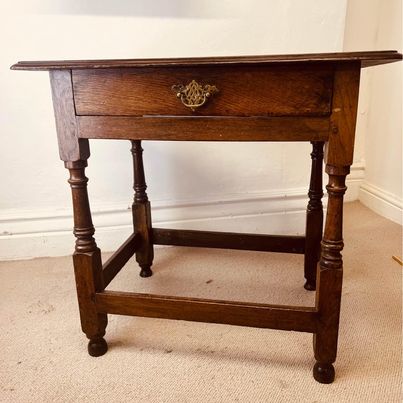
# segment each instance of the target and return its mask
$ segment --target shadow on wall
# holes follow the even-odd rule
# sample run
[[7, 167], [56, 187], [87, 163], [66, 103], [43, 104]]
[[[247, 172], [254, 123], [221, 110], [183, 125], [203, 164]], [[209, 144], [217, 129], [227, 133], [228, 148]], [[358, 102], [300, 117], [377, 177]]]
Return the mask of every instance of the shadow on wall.
[[154, 17], [195, 18], [220, 18], [225, 17], [229, 18], [235, 14], [242, 15], [238, 2], [234, 3], [228, 0], [217, 3], [210, 0], [200, 0], [197, 2], [191, 2], [187, 0], [155, 0], [151, 1], [147, 0], [116, 0], [112, 1], [98, 0], [88, 0], [84, 2], [78, 2], [74, 0], [35, 0], [21, 6], [21, 13], [77, 15], [97, 15]]

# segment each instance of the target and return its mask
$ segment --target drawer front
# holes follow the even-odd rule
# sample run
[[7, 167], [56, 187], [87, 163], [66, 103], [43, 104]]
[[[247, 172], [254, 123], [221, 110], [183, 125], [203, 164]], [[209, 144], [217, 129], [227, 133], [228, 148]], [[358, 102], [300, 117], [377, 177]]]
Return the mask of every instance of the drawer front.
[[188, 116], [326, 116], [330, 114], [333, 78], [333, 71], [324, 64], [315, 64], [309, 65], [292, 64], [281, 65], [218, 66], [146, 68], [75, 70], [72, 73], [76, 115], [136, 116], [153, 115]]

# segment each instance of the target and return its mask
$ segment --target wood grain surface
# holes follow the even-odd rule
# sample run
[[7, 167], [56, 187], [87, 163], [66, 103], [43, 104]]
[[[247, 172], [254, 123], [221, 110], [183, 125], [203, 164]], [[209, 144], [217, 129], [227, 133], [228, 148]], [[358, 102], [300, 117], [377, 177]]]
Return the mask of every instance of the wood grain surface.
[[78, 140], [78, 131], [75, 112], [71, 75], [71, 71], [50, 71], [50, 79], [54, 112], [59, 149], [60, 159], [64, 161], [73, 161], [86, 160], [90, 155], [89, 145], [88, 140]]
[[325, 117], [300, 118], [296, 117], [249, 118], [205, 117], [125, 117], [81, 116], [77, 117], [80, 138], [160, 140], [217, 141], [327, 141], [329, 134], [329, 119]]
[[286, 253], [303, 254], [305, 250], [305, 236], [299, 236], [273, 235], [221, 232], [188, 230], [178, 229], [152, 228], [152, 236], [154, 244], [200, 247], [217, 248], [275, 252]]
[[326, 144], [325, 149], [325, 162], [329, 165], [343, 167], [352, 164], [353, 160], [354, 144], [359, 92], [360, 78], [360, 70], [359, 65], [355, 62], [340, 66], [335, 73], [334, 84], [334, 90], [332, 104], [332, 113], [330, 118], [329, 135], [329, 140]]
[[217, 64], [232, 65], [252, 64], [310, 62], [342, 62], [355, 60], [361, 62], [361, 67], [365, 67], [392, 62], [402, 59], [402, 55], [394, 50], [386, 50], [384, 51], [344, 52], [300, 54], [264, 55], [232, 56], [205, 57], [189, 58], [162, 58], [140, 59], [73, 60], [45, 61], [21, 61], [10, 67], [14, 70], [28, 70], [93, 69], [117, 67], [135, 67], [158, 66], [187, 66]]
[[159, 318], [195, 321], [202, 322], [227, 324], [265, 328], [302, 331], [307, 332], [315, 332], [317, 324], [317, 312], [315, 308], [311, 307], [283, 306], [231, 301], [156, 295], [125, 292], [106, 291], [95, 294], [95, 303], [99, 312], [108, 313]]
[[[242, 116], [324, 116], [330, 114], [330, 102], [332, 93], [333, 73], [332, 66], [318, 64], [314, 66], [295, 64], [291, 66], [273, 66], [269, 65], [247, 66], [208, 66], [200, 67], [115, 69], [95, 70], [74, 70], [72, 74], [76, 111], [77, 115], [110, 115], [124, 116], [167, 115]], [[193, 80], [202, 85], [215, 85], [219, 92], [209, 97], [205, 105], [193, 111], [182, 104], [171, 86], [188, 84]]]

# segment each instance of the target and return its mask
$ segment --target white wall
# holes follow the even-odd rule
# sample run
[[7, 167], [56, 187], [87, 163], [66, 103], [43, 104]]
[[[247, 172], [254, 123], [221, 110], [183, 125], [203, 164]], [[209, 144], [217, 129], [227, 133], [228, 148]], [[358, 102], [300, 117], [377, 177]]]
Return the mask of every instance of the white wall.
[[[360, 190], [359, 199], [370, 208], [382, 215], [398, 223], [402, 224], [402, 91], [402, 63], [395, 63], [390, 65], [378, 66], [364, 70], [362, 75], [359, 108], [356, 137], [365, 154], [365, 179]], [[349, 0], [348, 4], [344, 42], [344, 50], [349, 51], [365, 49], [369, 50], [402, 49], [402, 0]]]
[[[67, 173], [59, 160], [47, 73], [8, 71], [9, 66], [18, 60], [160, 57], [324, 52], [342, 51], [346, 1], [289, 0], [173, 1], [90, 1], [82, 2], [55, 0], [23, 2], [17, 0], [0, 4], [2, 47], [0, 68], [0, 119], [2, 138], [1, 159], [0, 235], [0, 259], [69, 254], [73, 246], [70, 192], [66, 181]], [[301, 233], [304, 229], [304, 216], [310, 159], [310, 144], [174, 143], [146, 142], [144, 146], [145, 165], [155, 225], [178, 227], [282, 233]], [[104, 250], [113, 250], [130, 233], [130, 214], [132, 173], [128, 142], [91, 142], [92, 153], [88, 169], [90, 197], [93, 208], [98, 242]], [[360, 154], [350, 180], [350, 199], [357, 197], [362, 170]]]

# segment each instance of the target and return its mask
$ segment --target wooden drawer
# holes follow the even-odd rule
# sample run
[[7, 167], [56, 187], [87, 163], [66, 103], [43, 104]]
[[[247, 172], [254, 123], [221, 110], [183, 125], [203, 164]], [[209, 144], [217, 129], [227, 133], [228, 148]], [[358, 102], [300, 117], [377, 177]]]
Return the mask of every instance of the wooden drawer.
[[[333, 79], [333, 70], [328, 64], [316, 63], [311, 65], [295, 63], [291, 65], [267, 65], [168, 67], [73, 70], [72, 75], [76, 115], [135, 116], [154, 115], [187, 116], [324, 116], [330, 115]], [[171, 88], [176, 85], [187, 85], [193, 80], [202, 85], [215, 85], [219, 91], [207, 98], [205, 104], [193, 111], [184, 105]]]

